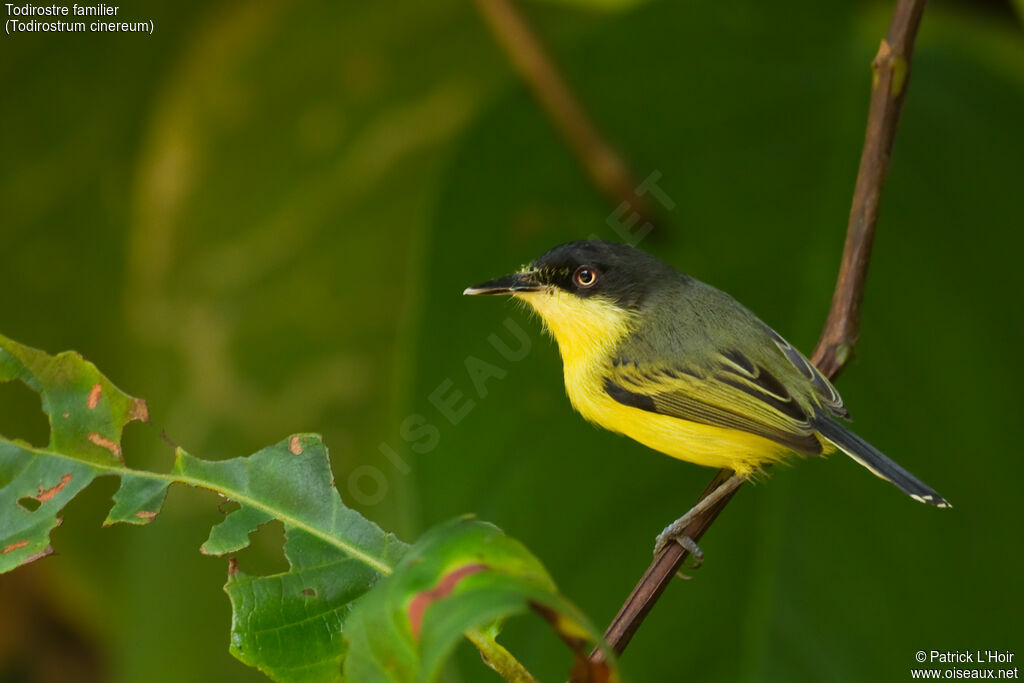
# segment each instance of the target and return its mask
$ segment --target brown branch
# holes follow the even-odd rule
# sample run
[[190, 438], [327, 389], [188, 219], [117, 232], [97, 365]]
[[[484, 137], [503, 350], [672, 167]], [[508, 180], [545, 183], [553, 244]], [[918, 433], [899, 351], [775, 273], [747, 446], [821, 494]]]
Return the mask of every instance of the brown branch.
[[[872, 92], [864, 144], [850, 214], [844, 251], [830, 311], [821, 337], [811, 359], [830, 379], [836, 377], [850, 359], [859, 334], [860, 311], [882, 190], [906, 89], [913, 46], [926, 0], [897, 0], [892, 22], [872, 64], [873, 75]], [[605, 638], [614, 653], [621, 654], [642, 622], [686, 558], [689, 553], [678, 544], [670, 544], [650, 565], [606, 631]], [[698, 541], [732, 497], [733, 491], [694, 519], [683, 533]], [[698, 503], [733, 475], [730, 470], [720, 470], [700, 497]], [[592, 659], [601, 660], [605, 656], [599, 649], [590, 654]]]
[[925, 0], [898, 0], [889, 30], [872, 63], [873, 83], [866, 134], [849, 218], [847, 236], [830, 312], [812, 360], [829, 377], [836, 377], [846, 364], [859, 337], [860, 312], [875, 229], [878, 218], [881, 192], [888, 169], [894, 140], [907, 89], [910, 62], [918, 27], [924, 10]]
[[641, 185], [634, 177], [628, 165], [601, 135], [582, 107], [539, 40], [511, 0], [475, 0], [478, 10], [515, 69], [528, 86], [585, 171], [601, 192], [618, 205], [626, 204], [637, 215], [641, 225], [647, 223], [655, 227], [657, 223], [648, 203], [638, 191]]

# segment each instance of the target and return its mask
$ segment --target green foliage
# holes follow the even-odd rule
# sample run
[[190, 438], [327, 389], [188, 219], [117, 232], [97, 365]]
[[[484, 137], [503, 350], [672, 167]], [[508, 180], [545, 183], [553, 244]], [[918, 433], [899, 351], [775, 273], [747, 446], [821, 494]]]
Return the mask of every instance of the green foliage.
[[[57, 513], [97, 476], [122, 469], [121, 435], [124, 425], [131, 420], [149, 419], [145, 403], [120, 391], [77, 353], [67, 352], [54, 357], [16, 343], [0, 335], [0, 383], [19, 379], [39, 394], [51, 426], [49, 447], [39, 450], [24, 442], [0, 439], [0, 553], [0, 573], [53, 553], [48, 534], [60, 523]], [[132, 477], [118, 494], [115, 509], [111, 511], [110, 521], [147, 522], [160, 509], [167, 482], [148, 485]]]
[[[560, 594], [544, 568], [526, 548], [489, 524], [460, 519], [429, 531], [412, 549], [343, 503], [334, 485], [327, 451], [318, 434], [298, 434], [252, 455], [220, 461], [203, 461], [178, 448], [171, 473], [166, 475], [125, 468], [121, 450], [121, 431], [128, 421], [148, 418], [146, 404], [119, 391], [91, 364], [73, 352], [52, 357], [0, 336], [0, 383], [20, 379], [39, 394], [53, 425], [50, 444], [45, 450], [0, 437], [0, 573], [50, 554], [49, 533], [59, 522], [56, 514], [97, 476], [118, 475], [123, 479], [106, 522], [147, 523], [160, 511], [169, 484], [176, 482], [208, 489], [239, 505], [212, 529], [200, 551], [211, 556], [234, 553], [249, 545], [249, 535], [271, 519], [283, 522], [288, 571], [266, 576], [248, 576], [231, 558], [226, 587], [233, 609], [230, 650], [237, 658], [282, 683], [341, 681], [342, 665], [351, 681], [435, 681], [462, 634], [468, 634], [491, 666], [515, 680], [530, 680], [524, 669], [494, 640], [499, 622], [532, 606], [545, 616], [576, 653], [576, 667], [589, 670], [583, 646], [600, 641], [600, 636]], [[603, 665], [592, 671], [607, 681], [612, 673]], [[25, 499], [38, 503], [31, 510]]]
[[[460, 298], [463, 287], [508, 271], [555, 243], [594, 234], [617, 237], [606, 221], [615, 207], [592, 187], [467, 1], [249, 3], [159, 0], [147, 4], [158, 30], [144, 41], [38, 34], [3, 41], [0, 195], [3, 205], [0, 319], [7, 334], [51, 349], [78, 348], [124, 386], [144, 387], [156, 428], [126, 430], [126, 453], [133, 466], [167, 472], [169, 456], [160, 431], [204, 457], [251, 453], [295, 431], [324, 433], [341, 498], [404, 539], [467, 511], [497, 523], [533, 550], [586, 612], [605, 624], [646, 566], [654, 534], [689, 505], [712, 474], [589, 427], [566, 404], [557, 353], [533, 321], [507, 305]], [[1012, 483], [1024, 475], [1014, 428], [1020, 414], [1019, 357], [1020, 152], [1024, 138], [1024, 44], [1018, 19], [982, 3], [959, 0], [926, 7], [882, 208], [856, 358], [838, 383], [862, 434], [956, 503], [949, 516], [918, 508], [842, 459], [803, 462], [741, 492], [702, 543], [708, 560], [691, 583], [673, 583], [630, 645], [622, 664], [629, 679], [727, 681], [900, 681], [919, 646], [1013, 647], [1024, 555], [1015, 540], [1021, 504]], [[676, 207], [663, 213], [665, 229], [642, 246], [736, 296], [806, 352], [816, 341], [832, 291], [864, 128], [872, 59], [886, 28], [893, 2], [706, 3], [652, 0], [615, 11], [591, 11], [582, 0], [521, 5], [584, 107], [641, 180], [654, 170]], [[104, 476], [78, 495], [53, 537], [60, 556], [0, 579], [27, 599], [3, 603], [0, 629], [18, 635], [45, 612], [58, 634], [0, 651], [0, 678], [23, 681], [45, 659], [75, 670], [64, 639], [69, 633], [97, 662], [92, 681], [263, 681], [260, 671], [240, 666], [223, 645], [233, 613], [220, 591], [225, 565], [194, 552], [219, 518], [206, 492], [171, 486], [167, 509], [149, 528], [101, 527], [116, 483]], [[510, 620], [501, 639], [542, 680], [562, 680], [565, 656], [530, 619]], [[47, 443], [46, 423], [29, 391], [0, 384], [0, 433]], [[238, 564], [254, 574], [286, 569], [272, 527], [254, 535]], [[516, 343], [502, 323], [506, 314], [531, 335], [531, 352], [521, 361], [506, 361], [487, 340], [492, 333]], [[428, 398], [445, 379], [476, 407], [456, 426]], [[494, 679], [473, 647], [460, 647], [448, 678], [464, 683]], [[441, 433], [434, 451], [413, 450], [401, 431], [409, 416], [422, 416]], [[483, 399], [463, 366], [468, 354], [501, 367]], [[388, 485], [374, 498], [354, 496], [352, 473], [378, 467]], [[402, 469], [378, 449], [382, 441], [401, 455]]]
[[[741, 491], [701, 543], [708, 560], [691, 583], [671, 585], [621, 658], [624, 674], [640, 680], [677, 681], [682, 664], [688, 678], [705, 681], [886, 681], [903, 679], [915, 651], [929, 642], [1006, 642], [1019, 620], [999, 589], [1024, 570], [1024, 554], [1005, 545], [1014, 532], [1001, 520], [1021, 518], [1012, 484], [993, 497], [991, 472], [1024, 477], [1024, 463], [1008, 430], [1022, 404], [1012, 382], [1022, 339], [1012, 292], [1020, 292], [1020, 152], [1024, 145], [1024, 46], [1019, 28], [966, 18], [929, 2], [922, 25], [882, 205], [856, 357], [837, 383], [862, 435], [948, 497], [956, 507], [947, 513], [924, 509], [839, 457], [798, 462]], [[558, 352], [533, 317], [491, 300], [451, 301], [453, 291], [508, 272], [553, 245], [592, 234], [621, 241], [611, 205], [601, 201], [527, 91], [513, 89], [474, 121], [446, 174], [427, 262], [413, 407], [441, 428], [444, 448], [423, 458], [407, 447], [427, 520], [471, 509], [502, 524], [533, 549], [594, 618], [609, 619], [644, 570], [654, 535], [690, 505], [713, 474], [592, 427], [572, 412], [564, 393]], [[558, 53], [576, 92], [642, 180], [654, 171], [673, 208], [648, 195], [664, 226], [639, 246], [733, 295], [805, 352], [811, 352], [825, 319], [836, 276], [867, 112], [872, 60], [891, 15], [892, 2], [872, 7], [834, 2], [761, 3], [657, 2], [609, 23]], [[455, 427], [427, 399], [447, 376], [476, 407]], [[509, 363], [487, 341], [492, 333], [513, 344], [502, 322], [511, 317], [533, 340], [529, 357]], [[469, 353], [506, 371], [481, 397], [462, 366]], [[505, 642], [516, 651], [534, 646], [536, 635], [527, 632]], [[947, 562], [952, 538], [961, 552]]]
[[290, 566], [289, 571], [271, 576], [249, 577], [233, 563], [225, 589], [233, 605], [231, 651], [239, 660], [258, 668], [277, 681], [336, 681], [346, 649], [343, 638], [344, 624], [353, 601], [367, 593], [381, 576], [390, 573], [407, 546], [344, 504], [332, 482], [327, 451], [318, 435], [297, 435], [250, 456], [214, 462], [201, 460], [178, 450], [172, 473], [177, 480], [211, 489], [241, 506], [214, 527], [201, 549], [204, 554], [222, 555], [238, 551], [249, 544], [249, 534], [273, 518], [283, 521], [285, 528], [284, 552]]
[[[495, 526], [466, 518], [441, 525], [424, 534], [402, 561], [394, 575], [382, 580], [381, 585], [355, 608], [349, 624], [351, 648], [344, 668], [348, 680], [370, 683], [380, 681], [433, 680], [441, 673], [441, 667], [463, 633], [483, 627], [532, 608], [546, 617], [575, 653], [576, 680], [608, 681], [611, 674], [604, 665], [590, 665], [584, 646], [600, 639], [577, 609], [559, 595], [549, 574], [523, 545], [501, 533]], [[488, 662], [500, 672], [500, 662]]]

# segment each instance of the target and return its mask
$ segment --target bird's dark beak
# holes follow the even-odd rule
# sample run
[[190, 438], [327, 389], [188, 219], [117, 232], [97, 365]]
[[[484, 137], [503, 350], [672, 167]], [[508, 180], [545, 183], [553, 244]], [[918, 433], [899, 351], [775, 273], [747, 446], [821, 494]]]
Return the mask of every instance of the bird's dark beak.
[[533, 292], [542, 290], [542, 285], [534, 278], [533, 274], [526, 272], [521, 272], [499, 278], [482, 283], [464, 290], [463, 294], [471, 296], [480, 295], [510, 295], [522, 292]]

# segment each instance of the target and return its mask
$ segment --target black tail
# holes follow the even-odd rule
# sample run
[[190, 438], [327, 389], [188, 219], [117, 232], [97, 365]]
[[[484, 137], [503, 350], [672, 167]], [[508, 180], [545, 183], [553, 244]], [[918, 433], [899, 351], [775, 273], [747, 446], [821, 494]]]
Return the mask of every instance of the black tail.
[[952, 507], [943, 497], [906, 470], [863, 439], [835, 421], [823, 415], [817, 415], [812, 423], [818, 433], [853, 459], [877, 476], [892, 483], [915, 500], [941, 508]]

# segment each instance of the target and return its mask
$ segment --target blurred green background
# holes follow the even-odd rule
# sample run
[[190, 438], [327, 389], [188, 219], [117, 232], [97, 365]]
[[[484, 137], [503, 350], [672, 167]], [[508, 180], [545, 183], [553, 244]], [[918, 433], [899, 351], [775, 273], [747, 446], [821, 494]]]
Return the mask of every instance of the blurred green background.
[[[342, 498], [406, 540], [451, 516], [471, 512], [502, 527], [540, 556], [568, 596], [603, 628], [647, 565], [654, 534], [688, 507], [712, 474], [593, 428], [574, 415], [563, 394], [557, 350], [525, 312], [505, 301], [462, 299], [463, 287], [509, 271], [554, 244], [595, 234], [615, 238], [607, 220], [614, 205], [596, 191], [506, 60], [470, 2], [160, 2], [121, 5], [119, 17], [153, 19], [155, 35], [21, 35], [0, 37], [0, 237], [0, 331], [49, 352], [76, 348], [126, 391], [149, 400], [153, 424], [128, 428], [125, 452], [131, 466], [167, 469], [172, 454], [160, 434], [212, 460], [243, 455], [299, 430], [325, 434]], [[949, 513], [914, 504], [843, 457], [803, 463], [743, 489], [701, 544], [709, 558], [692, 582], [673, 584], [630, 645], [622, 666], [631, 681], [906, 681], [918, 649], [1003, 649], [1022, 654], [1021, 452], [1014, 436], [1020, 420], [1022, 195], [1024, 188], [1024, 33], [1010, 3], [934, 2], [925, 13], [875, 246], [858, 355], [838, 384], [861, 432], [954, 503]], [[655, 171], [675, 208], [660, 211], [665, 228], [642, 246], [737, 297], [807, 353], [815, 343], [830, 301], [863, 134], [872, 59], [892, 5], [858, 2], [527, 2], [523, 8], [598, 125], [642, 179]], [[53, 539], [59, 555], [0, 577], [0, 681], [263, 681], [229, 655], [225, 562], [197, 553], [219, 511], [211, 494], [172, 488], [163, 512], [149, 528], [100, 528], [117, 482], [101, 479], [69, 506]], [[569, 664], [565, 649], [533, 618], [511, 624], [505, 642], [546, 680], [561, 680]], [[0, 385], [0, 433], [45, 444], [47, 428], [35, 396], [21, 385]], [[282, 568], [280, 527], [269, 525], [239, 560], [252, 573]], [[505, 361], [488, 340], [493, 333], [515, 346], [506, 317], [529, 333], [530, 351], [523, 360]], [[450, 669], [451, 681], [497, 680], [465, 646]], [[502, 368], [482, 397], [464, 365], [470, 355]], [[453, 426], [429, 399], [437, 389], [473, 407]], [[403, 439], [403, 425], [436, 427], [437, 447], [416, 450]]]

